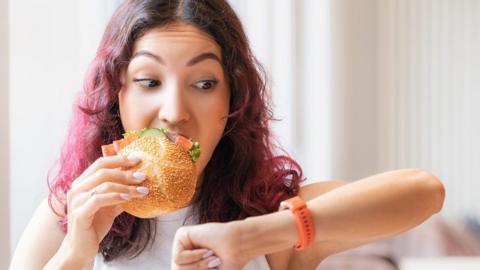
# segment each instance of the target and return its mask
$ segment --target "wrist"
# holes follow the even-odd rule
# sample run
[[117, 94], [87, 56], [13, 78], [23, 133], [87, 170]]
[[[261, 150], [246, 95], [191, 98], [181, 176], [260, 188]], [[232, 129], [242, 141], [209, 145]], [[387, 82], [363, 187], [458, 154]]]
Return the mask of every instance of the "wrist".
[[68, 254], [65, 258], [65, 259], [64, 263], [69, 266], [64, 269], [77, 269], [82, 270], [89, 269], [93, 269], [94, 259], [86, 260], [82, 259], [77, 257], [76, 254]]
[[240, 221], [236, 221], [235, 224], [239, 232], [239, 240], [240, 252], [250, 259], [258, 256], [292, 248], [296, 243], [298, 238], [296, 224], [294, 216], [288, 211], [282, 211], [274, 213], [252, 217]]
[[67, 236], [62, 243], [57, 254], [60, 258], [60, 269], [77, 269], [81, 270], [86, 269], [93, 269], [94, 258], [87, 258], [80, 256], [82, 252], [75, 251], [70, 245]]
[[281, 201], [279, 209], [281, 210], [285, 210], [289, 209], [292, 214], [295, 218], [297, 226], [298, 234], [299, 238], [295, 246], [295, 250], [299, 251], [304, 249], [314, 243], [315, 233], [315, 229], [312, 215], [309, 209], [306, 204], [299, 196], [296, 196], [283, 201]]
[[46, 270], [50, 269], [61, 270], [76, 270], [93, 269], [93, 260], [89, 262], [83, 261], [72, 254], [69, 254], [70, 252], [59, 249], [59, 250], [52, 258], [43, 269]]

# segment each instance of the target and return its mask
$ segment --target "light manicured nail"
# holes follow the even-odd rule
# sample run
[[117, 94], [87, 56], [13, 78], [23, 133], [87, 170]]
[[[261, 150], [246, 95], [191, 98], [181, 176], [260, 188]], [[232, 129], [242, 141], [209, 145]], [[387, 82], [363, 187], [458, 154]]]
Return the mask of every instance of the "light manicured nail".
[[142, 181], [146, 179], [146, 174], [138, 171], [133, 173], [133, 177], [138, 180]]
[[129, 161], [134, 163], [139, 161], [140, 159], [140, 157], [134, 154], [129, 154], [127, 158]]
[[215, 268], [221, 265], [220, 257], [219, 259], [218, 257], [208, 262], [208, 268]]
[[136, 189], [138, 193], [147, 194], [149, 193], [149, 189], [147, 187], [139, 186], [140, 187], [136, 187]]
[[120, 197], [125, 200], [130, 200], [130, 196], [129, 195], [124, 193], [120, 193]]
[[214, 252], [211, 250], [209, 250], [205, 252], [202, 256], [202, 258], [206, 258], [212, 255], [213, 255]]

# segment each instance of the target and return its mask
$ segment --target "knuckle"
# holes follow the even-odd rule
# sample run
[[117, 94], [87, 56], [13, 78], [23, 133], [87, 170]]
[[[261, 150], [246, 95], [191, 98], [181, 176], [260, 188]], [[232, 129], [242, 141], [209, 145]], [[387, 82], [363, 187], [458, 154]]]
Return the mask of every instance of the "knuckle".
[[123, 176], [125, 179], [126, 180], [131, 179], [135, 179], [133, 175], [134, 173], [134, 172], [130, 170], [125, 170], [127, 171], [122, 171]]
[[135, 186], [131, 186], [127, 187], [128, 192], [132, 193], [133, 194], [137, 193], [137, 187]]
[[104, 182], [102, 183], [95, 188], [97, 192], [102, 193], [102, 192], [106, 192], [113, 189], [113, 184], [110, 182]]
[[102, 179], [106, 178], [109, 174], [109, 170], [104, 168], [100, 168], [102, 169], [97, 170], [96, 175], [96, 177]]
[[187, 231], [186, 226], [184, 226], [179, 228], [178, 228], [175, 234], [177, 235], [175, 236], [181, 236], [185, 235]]
[[90, 165], [91, 168], [99, 170], [98, 169], [102, 167], [103, 167], [104, 161], [104, 157], [101, 157], [97, 159]]
[[115, 163], [123, 163], [128, 162], [128, 160], [127, 156], [123, 155], [117, 155], [119, 154], [112, 156], [101, 157], [97, 159], [94, 163], [97, 168], [105, 168], [110, 166], [114, 164]]
[[112, 171], [112, 176], [113, 176], [121, 182], [119, 183], [128, 183], [128, 181], [130, 178], [129, 173], [128, 171], [124, 171], [116, 169]]
[[103, 167], [108, 163], [109, 157], [99, 157], [94, 163], [95, 165], [99, 167]]
[[[90, 199], [90, 203], [94, 205], [98, 205], [101, 201], [100, 196], [96, 195], [97, 196], [92, 196]], [[88, 206], [88, 203], [85, 205]]]

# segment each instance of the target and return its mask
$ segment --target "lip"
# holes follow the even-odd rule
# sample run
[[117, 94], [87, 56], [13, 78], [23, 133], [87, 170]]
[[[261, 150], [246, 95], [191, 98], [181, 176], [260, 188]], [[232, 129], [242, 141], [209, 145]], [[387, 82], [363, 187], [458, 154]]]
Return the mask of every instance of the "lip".
[[176, 137], [177, 136], [182, 136], [186, 138], [190, 138], [190, 137], [180, 132], [174, 132], [170, 130], [167, 131], [172, 135]]
[[188, 139], [190, 139], [190, 137], [182, 133], [177, 133], [173, 132], [171, 133], [175, 136], [180, 136], [184, 137]]
[[179, 136], [179, 135], [188, 139], [190, 139], [192, 138], [188, 136], [183, 133], [174, 131], [170, 130], [172, 129], [165, 128], [170, 135], [172, 135], [172, 137], [174, 137]]

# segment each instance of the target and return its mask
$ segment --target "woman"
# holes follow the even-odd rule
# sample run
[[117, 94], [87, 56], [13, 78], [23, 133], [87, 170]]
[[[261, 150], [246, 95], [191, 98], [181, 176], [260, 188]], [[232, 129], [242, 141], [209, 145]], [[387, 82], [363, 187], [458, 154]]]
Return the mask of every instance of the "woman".
[[[443, 186], [436, 177], [419, 169], [398, 170], [377, 175], [349, 184], [339, 181], [325, 181], [300, 187], [303, 178], [300, 166], [289, 157], [273, 154], [280, 148], [272, 142], [267, 122], [272, 118], [261, 68], [252, 54], [240, 22], [228, 4], [222, 0], [133, 0], [124, 2], [117, 10], [108, 24], [96, 56], [89, 69], [62, 152], [59, 173], [51, 183], [51, 194], [37, 210], [19, 242], [11, 265], [11, 269], [209, 269], [312, 269], [329, 255], [376, 240], [392, 236], [415, 226], [442, 209], [444, 193]], [[126, 130], [138, 130], [145, 127], [164, 127], [200, 142], [203, 151], [196, 164], [199, 187], [191, 206], [153, 219], [139, 219], [122, 212], [118, 205], [128, 199], [144, 196], [147, 190], [138, 188], [146, 176], [132, 171], [119, 171], [114, 168], [134, 166], [142, 161], [136, 156], [117, 156], [101, 158], [101, 146], [121, 137]], [[298, 240], [295, 218], [289, 211], [277, 212], [280, 202], [297, 195], [306, 201], [314, 227], [313, 244], [299, 252], [293, 249]]]

